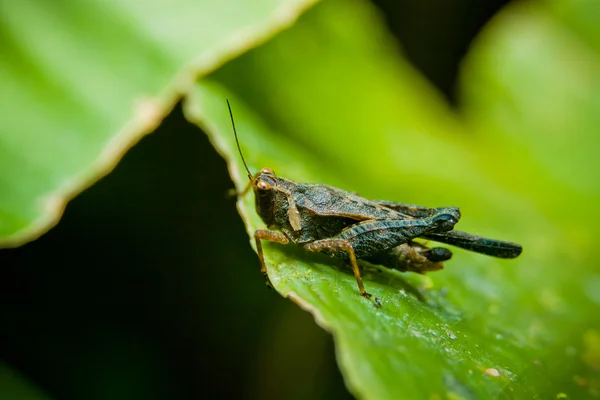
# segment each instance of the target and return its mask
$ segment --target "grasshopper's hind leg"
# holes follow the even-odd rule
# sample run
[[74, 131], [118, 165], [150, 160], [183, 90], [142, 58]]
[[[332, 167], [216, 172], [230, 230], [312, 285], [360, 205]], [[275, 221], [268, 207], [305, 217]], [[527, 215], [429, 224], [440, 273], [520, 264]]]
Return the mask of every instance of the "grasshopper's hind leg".
[[365, 290], [359, 268], [353, 247], [349, 241], [341, 239], [323, 239], [304, 245], [305, 249], [314, 252], [320, 252], [327, 249], [330, 250], [339, 250], [344, 251], [347, 253], [353, 270], [354, 276], [358, 285], [360, 294], [369, 299], [373, 299], [376, 305], [380, 306], [381, 304], [378, 298], [373, 296]]
[[254, 234], [256, 244], [257, 252], [259, 259], [261, 267], [261, 271], [265, 279], [265, 282], [268, 287], [273, 288], [269, 278], [267, 268], [264, 259], [262, 247], [261, 240], [266, 240], [272, 242], [283, 244], [288, 244], [289, 242], [286, 236], [278, 232], [271, 231], [265, 230], [257, 230]]

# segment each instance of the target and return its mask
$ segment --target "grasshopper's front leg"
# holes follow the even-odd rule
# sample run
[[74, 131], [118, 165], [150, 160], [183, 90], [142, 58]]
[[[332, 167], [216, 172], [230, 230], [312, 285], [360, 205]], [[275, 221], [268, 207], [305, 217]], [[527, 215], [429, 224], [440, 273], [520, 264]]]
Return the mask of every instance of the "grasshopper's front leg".
[[272, 242], [283, 244], [288, 244], [289, 242], [286, 236], [278, 232], [265, 230], [257, 230], [254, 234], [256, 244], [257, 252], [259, 259], [261, 267], [261, 271], [265, 279], [265, 282], [267, 286], [272, 288], [272, 285], [268, 276], [268, 273], [264, 258], [262, 247], [261, 240], [266, 240]]

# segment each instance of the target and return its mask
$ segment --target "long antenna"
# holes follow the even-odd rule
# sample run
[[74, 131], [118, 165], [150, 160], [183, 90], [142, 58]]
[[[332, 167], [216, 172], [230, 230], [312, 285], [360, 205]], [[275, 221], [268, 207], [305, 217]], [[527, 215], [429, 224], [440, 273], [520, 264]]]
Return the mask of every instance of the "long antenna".
[[247, 165], [242, 153], [239, 142], [238, 138], [234, 121], [233, 115], [230, 104], [228, 99], [226, 99], [230, 115], [234, 133], [235, 138], [237, 146], [239, 152], [246, 170], [248, 174], [248, 178], [252, 181], [252, 175]]

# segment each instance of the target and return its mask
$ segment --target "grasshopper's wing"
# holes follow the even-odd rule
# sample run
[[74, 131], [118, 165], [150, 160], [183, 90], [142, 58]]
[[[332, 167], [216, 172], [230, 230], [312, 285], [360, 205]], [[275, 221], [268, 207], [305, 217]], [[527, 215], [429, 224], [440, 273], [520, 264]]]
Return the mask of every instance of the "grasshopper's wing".
[[421, 218], [430, 217], [440, 212], [444, 208], [431, 208], [412, 204], [408, 204], [389, 201], [383, 200], [372, 200], [371, 202], [376, 204], [382, 207], [388, 208], [402, 214], [412, 217], [417, 218]]
[[331, 216], [349, 218], [357, 221], [395, 219], [412, 219], [410, 216], [402, 214], [395, 210], [363, 198], [353, 193], [340, 189], [326, 185], [316, 184], [298, 184], [294, 189], [292, 194], [295, 203], [298, 208], [302, 208], [320, 216]]

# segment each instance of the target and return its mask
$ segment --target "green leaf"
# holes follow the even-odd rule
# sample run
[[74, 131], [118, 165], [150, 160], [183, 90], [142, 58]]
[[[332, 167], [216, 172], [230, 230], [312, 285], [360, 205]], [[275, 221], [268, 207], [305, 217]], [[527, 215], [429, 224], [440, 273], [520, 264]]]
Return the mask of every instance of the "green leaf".
[[[367, 289], [383, 302], [380, 309], [360, 296], [351, 271], [341, 263], [320, 254], [311, 254], [294, 245], [264, 244], [270, 278], [277, 290], [314, 314], [318, 323], [334, 335], [338, 360], [350, 390], [359, 398], [577, 398], [598, 393], [597, 363], [600, 322], [598, 314], [600, 283], [593, 238], [597, 235], [598, 173], [596, 126], [600, 126], [597, 51], [587, 44], [596, 38], [594, 29], [586, 29], [587, 39], [556, 17], [558, 6], [531, 3], [510, 8], [497, 17], [476, 44], [463, 70], [464, 119], [454, 115], [418, 73], [403, 59], [374, 9], [361, 1], [327, 1], [304, 14], [295, 26], [201, 80], [186, 105], [187, 116], [205, 129], [218, 151], [226, 158], [238, 191], [248, 183], [232, 134], [225, 98], [231, 101], [243, 152], [252, 172], [270, 166], [279, 175], [298, 181], [333, 185], [368, 197], [431, 206], [458, 205], [464, 213], [457, 229], [524, 244], [524, 252], [520, 259], [505, 261], [457, 250], [443, 271], [424, 276], [365, 268], [363, 275]], [[237, 203], [250, 233], [266, 226], [254, 212], [252, 193]], [[584, 15], [587, 2], [581, 1], [573, 15]]]
[[0, 108], [3, 116], [0, 128], [0, 246], [15, 246], [40, 235], [58, 220], [67, 200], [111, 169], [126, 150], [143, 135], [152, 131], [196, 78], [216, 68], [223, 62], [262, 42], [276, 31], [292, 23], [302, 10], [312, 4], [313, 0], [267, 0], [243, 4], [234, 1], [202, 2], [187, 0], [167, 1], [75, 2], [66, 0], [49, 3], [27, 0], [0, 2], [0, 42], [3, 50], [0, 60]]

